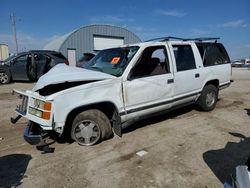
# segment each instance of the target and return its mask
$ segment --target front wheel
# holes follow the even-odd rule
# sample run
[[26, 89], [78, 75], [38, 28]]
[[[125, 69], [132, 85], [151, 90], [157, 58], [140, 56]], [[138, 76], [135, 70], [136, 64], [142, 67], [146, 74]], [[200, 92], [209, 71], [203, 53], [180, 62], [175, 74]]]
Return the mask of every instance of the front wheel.
[[11, 76], [9, 72], [5, 71], [5, 72], [0, 73], [0, 83], [2, 84], [6, 84], [10, 82]]
[[71, 132], [71, 138], [76, 141], [79, 145], [86, 146], [88, 146], [96, 144], [97, 142], [110, 137], [112, 135], [112, 131], [109, 119], [107, 117], [104, 113], [98, 110], [86, 110], [76, 116], [73, 122]]
[[218, 88], [211, 84], [209, 84], [204, 87], [200, 96], [197, 102], [197, 104], [201, 109], [203, 111], [211, 111], [215, 108], [218, 98]]

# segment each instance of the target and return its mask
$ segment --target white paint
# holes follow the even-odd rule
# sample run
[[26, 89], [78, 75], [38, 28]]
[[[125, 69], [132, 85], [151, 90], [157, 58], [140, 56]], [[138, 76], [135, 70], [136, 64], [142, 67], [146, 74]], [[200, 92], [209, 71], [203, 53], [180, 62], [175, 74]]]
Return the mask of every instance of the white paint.
[[94, 50], [98, 51], [101, 50], [109, 48], [116, 47], [120, 46], [124, 44], [124, 39], [120, 38], [105, 37], [95, 36], [94, 37]]
[[67, 49], [68, 57], [69, 65], [72, 66], [76, 66], [76, 49]]
[[70, 67], [64, 64], [59, 64], [55, 66], [50, 70], [50, 71], [41, 77], [40, 78], [33, 88], [34, 89], [31, 90], [36, 91], [46, 86], [47, 85], [61, 83], [65, 82], [84, 81], [97, 80], [101, 80], [115, 78], [114, 76], [104, 73], [96, 71], [89, 70], [81, 68], [75, 67]]
[[[20, 113], [19, 114], [32, 121], [40, 124], [43, 129], [48, 130], [57, 130], [57, 128], [63, 128], [68, 114], [74, 109], [91, 104], [99, 103], [104, 101], [113, 103], [116, 107], [119, 113], [122, 113], [121, 120], [122, 123], [141, 116], [164, 110], [176, 105], [175, 98], [189, 95], [194, 93], [201, 92], [205, 84], [210, 80], [218, 79], [220, 85], [230, 83], [231, 73], [231, 64], [225, 64], [207, 67], [203, 67], [200, 56], [198, 54], [198, 50], [194, 42], [173, 41], [177, 44], [189, 43], [192, 47], [194, 54], [197, 69], [184, 71], [180, 74], [176, 72], [175, 62], [171, 42], [148, 42], [137, 44], [140, 48], [125, 70], [122, 76], [117, 77], [104, 73], [96, 71], [86, 70], [82, 68], [71, 67], [64, 65], [57, 65], [39, 79], [32, 91], [28, 90], [26, 92], [16, 91], [29, 97], [29, 101], [33, 98], [43, 100], [48, 100], [52, 102], [51, 120], [44, 120], [28, 113], [24, 115]], [[145, 77], [132, 80], [127, 80], [129, 73], [138, 61], [145, 48], [158, 45], [163, 46], [165, 45], [168, 51], [171, 73], [154, 76]], [[88, 83], [60, 91], [47, 96], [42, 96], [36, 91], [48, 85], [67, 82], [82, 81], [87, 81]], [[192, 101], [197, 98], [199, 94], [197, 96], [186, 98], [182, 100], [178, 100], [179, 104]], [[195, 79], [195, 72], [201, 73], [200, 79]], [[167, 79], [174, 79], [174, 83], [169, 84]], [[33, 107], [32, 102], [27, 105]], [[140, 111], [133, 111], [133, 109], [140, 109]], [[144, 106], [151, 107], [145, 109]], [[128, 110], [132, 113], [127, 114]], [[158, 106], [159, 103], [163, 105]]]

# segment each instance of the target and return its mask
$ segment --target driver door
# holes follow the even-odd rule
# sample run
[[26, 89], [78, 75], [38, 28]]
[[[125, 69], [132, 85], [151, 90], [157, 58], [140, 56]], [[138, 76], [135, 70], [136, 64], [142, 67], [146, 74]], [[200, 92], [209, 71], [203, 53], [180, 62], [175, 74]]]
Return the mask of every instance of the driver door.
[[24, 55], [22, 55], [16, 58], [12, 63], [11, 72], [12, 72], [12, 76], [13, 80], [28, 80], [26, 68], [27, 62], [28, 54]]
[[145, 115], [165, 109], [171, 108], [172, 104], [171, 101], [173, 97], [173, 77], [172, 66], [168, 60], [169, 58], [167, 50], [164, 46], [153, 46], [145, 48], [139, 60], [132, 69], [127, 80], [123, 84], [124, 94], [125, 112], [127, 115], [127, 120], [131, 118], [135, 118], [141, 115]]

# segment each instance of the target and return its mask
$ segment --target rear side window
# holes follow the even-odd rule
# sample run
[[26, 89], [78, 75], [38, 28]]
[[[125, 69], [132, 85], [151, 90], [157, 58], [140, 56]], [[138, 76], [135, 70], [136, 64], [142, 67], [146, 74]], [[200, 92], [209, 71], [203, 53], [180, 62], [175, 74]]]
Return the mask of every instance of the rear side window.
[[192, 49], [190, 45], [173, 45], [173, 48], [176, 62], [177, 72], [182, 71], [189, 70], [197, 68], [196, 67], [194, 56]]
[[204, 67], [210, 66], [223, 64], [230, 63], [230, 60], [226, 51], [224, 47], [221, 43], [196, 43], [197, 46], [200, 53], [201, 57], [202, 58]]
[[53, 53], [52, 55], [58, 58], [62, 59], [66, 59], [62, 54], [58, 53]]

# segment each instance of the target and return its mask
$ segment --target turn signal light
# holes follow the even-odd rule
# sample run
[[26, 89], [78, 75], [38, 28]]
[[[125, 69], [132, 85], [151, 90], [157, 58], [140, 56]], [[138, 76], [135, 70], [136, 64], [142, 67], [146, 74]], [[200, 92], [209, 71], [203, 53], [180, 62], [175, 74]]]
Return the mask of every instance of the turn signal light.
[[50, 118], [50, 116], [51, 112], [43, 112], [42, 114], [42, 118], [46, 120], [49, 120]]
[[44, 110], [46, 110], [50, 111], [52, 107], [52, 104], [49, 102], [45, 102], [44, 105]]

